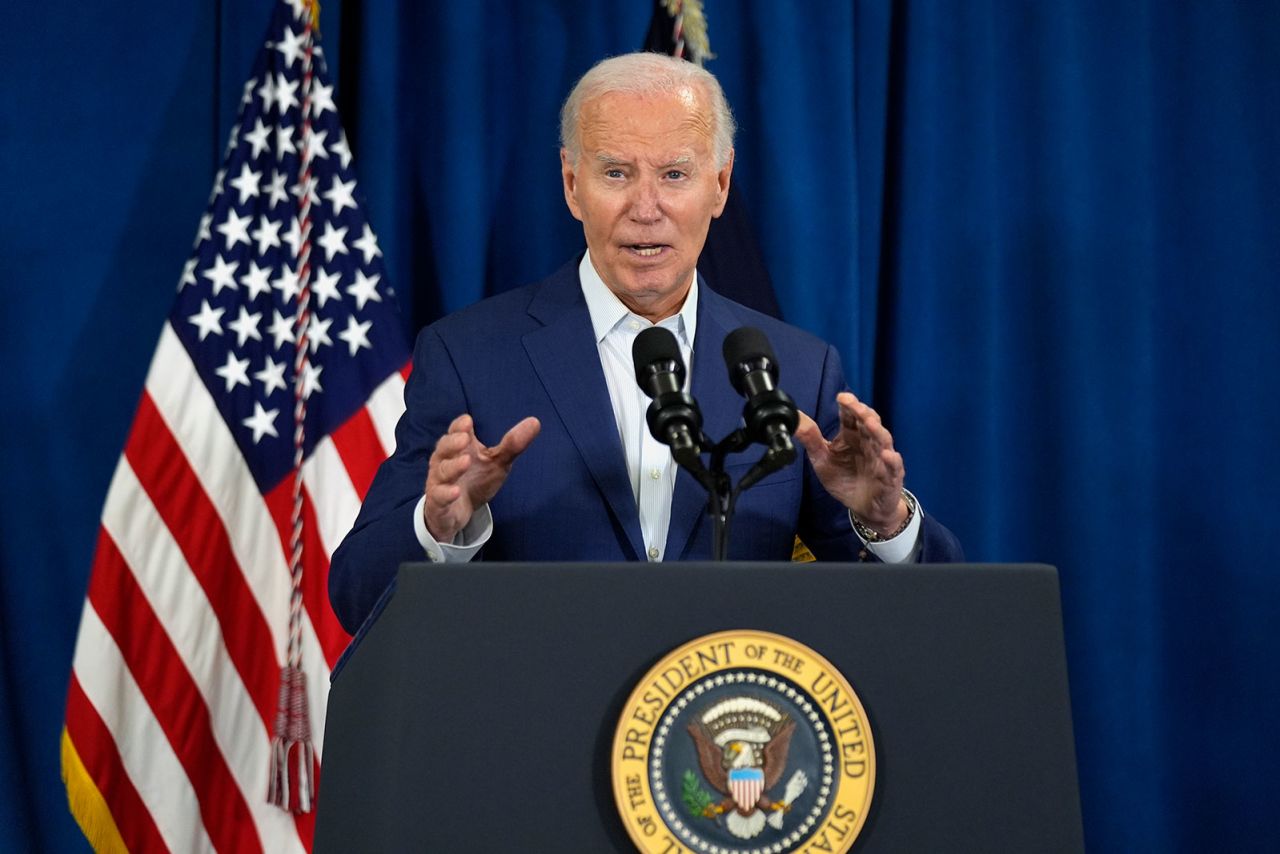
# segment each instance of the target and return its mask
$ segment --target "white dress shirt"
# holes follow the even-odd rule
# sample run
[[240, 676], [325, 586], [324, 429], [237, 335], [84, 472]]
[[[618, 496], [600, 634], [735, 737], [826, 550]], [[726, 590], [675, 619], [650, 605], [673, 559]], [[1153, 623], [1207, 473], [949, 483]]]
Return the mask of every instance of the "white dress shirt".
[[[664, 559], [677, 468], [668, 447], [651, 436], [644, 416], [651, 400], [636, 383], [631, 345], [640, 332], [656, 324], [674, 333], [686, 366], [686, 391], [692, 376], [692, 347], [696, 334], [698, 287], [696, 274], [680, 312], [655, 324], [631, 312], [601, 279], [586, 252], [579, 266], [579, 277], [592, 325], [634, 496], [647, 557], [651, 562]], [[477, 510], [464, 529], [449, 544], [439, 544], [426, 528], [424, 513], [425, 495], [417, 504], [414, 515], [414, 531], [428, 559], [434, 562], [464, 562], [470, 560], [492, 535], [492, 516], [487, 505]], [[890, 540], [865, 544], [886, 564], [912, 560], [917, 549], [923, 508], [918, 509], [905, 531]]]

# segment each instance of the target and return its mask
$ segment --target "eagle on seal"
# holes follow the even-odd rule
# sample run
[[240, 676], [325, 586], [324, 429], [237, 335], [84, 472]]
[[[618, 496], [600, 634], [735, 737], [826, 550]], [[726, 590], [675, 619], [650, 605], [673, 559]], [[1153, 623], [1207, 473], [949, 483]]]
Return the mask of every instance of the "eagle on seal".
[[715, 703], [687, 727], [695, 745], [702, 774], [710, 785], [724, 797], [720, 802], [708, 805], [702, 814], [709, 819], [726, 814], [726, 824], [731, 833], [742, 839], [753, 838], [763, 830], [767, 813], [772, 813], [768, 824], [780, 829], [782, 816], [807, 783], [802, 771], [793, 775], [782, 800], [773, 800], [766, 794], [777, 785], [785, 770], [791, 739], [797, 724], [791, 717], [771, 704], [753, 697], [738, 696]]

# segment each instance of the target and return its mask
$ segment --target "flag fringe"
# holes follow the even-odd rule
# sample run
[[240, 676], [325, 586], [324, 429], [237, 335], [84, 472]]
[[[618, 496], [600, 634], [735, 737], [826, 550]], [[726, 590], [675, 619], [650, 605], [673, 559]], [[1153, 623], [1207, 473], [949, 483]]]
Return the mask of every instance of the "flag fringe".
[[95, 852], [121, 852], [127, 854], [128, 850], [103, 796], [85, 767], [65, 727], [61, 734], [61, 770], [71, 813]]

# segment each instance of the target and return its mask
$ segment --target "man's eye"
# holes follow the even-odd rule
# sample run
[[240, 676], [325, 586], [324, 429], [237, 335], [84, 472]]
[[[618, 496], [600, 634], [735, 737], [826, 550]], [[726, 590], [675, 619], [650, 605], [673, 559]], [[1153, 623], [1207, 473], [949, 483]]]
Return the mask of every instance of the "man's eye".
[[608, 169], [605, 173], [606, 177], [613, 178], [619, 178], [623, 177], [623, 172], [619, 169]]
[[670, 170], [666, 173], [666, 177], [670, 180], [677, 180], [681, 179], [685, 177], [685, 173], [679, 170]]

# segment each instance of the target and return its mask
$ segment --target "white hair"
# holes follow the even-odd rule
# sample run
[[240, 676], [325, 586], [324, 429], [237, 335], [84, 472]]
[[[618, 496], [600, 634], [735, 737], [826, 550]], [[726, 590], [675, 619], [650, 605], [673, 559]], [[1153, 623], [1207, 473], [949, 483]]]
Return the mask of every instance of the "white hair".
[[585, 73], [570, 92], [561, 109], [560, 118], [560, 132], [561, 144], [575, 165], [580, 155], [579, 126], [583, 104], [593, 99], [614, 92], [638, 95], [678, 94], [681, 90], [691, 86], [699, 88], [711, 106], [713, 125], [713, 153], [718, 170], [729, 162], [736, 125], [723, 90], [714, 75], [694, 63], [657, 53], [637, 52], [609, 58], [598, 63]]

